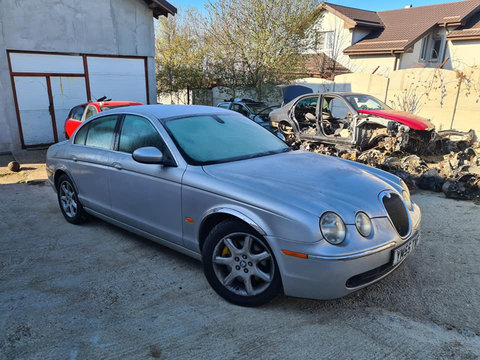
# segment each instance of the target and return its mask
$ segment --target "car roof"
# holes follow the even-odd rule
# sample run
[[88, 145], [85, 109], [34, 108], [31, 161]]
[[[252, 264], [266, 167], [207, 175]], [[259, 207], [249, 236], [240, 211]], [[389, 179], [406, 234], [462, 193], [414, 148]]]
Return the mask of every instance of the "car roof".
[[191, 115], [221, 114], [231, 114], [232, 110], [224, 109], [218, 107], [198, 105], [162, 105], [158, 104], [156, 105], [140, 105], [132, 107], [120, 108], [108, 110], [109, 114], [118, 113], [135, 113], [140, 115], [151, 116], [155, 117], [161, 120], [174, 117], [179, 117]]
[[95, 104], [101, 107], [106, 106], [111, 106], [130, 105], [143, 105], [142, 103], [133, 101], [101, 101], [99, 102], [90, 102], [87, 104]]

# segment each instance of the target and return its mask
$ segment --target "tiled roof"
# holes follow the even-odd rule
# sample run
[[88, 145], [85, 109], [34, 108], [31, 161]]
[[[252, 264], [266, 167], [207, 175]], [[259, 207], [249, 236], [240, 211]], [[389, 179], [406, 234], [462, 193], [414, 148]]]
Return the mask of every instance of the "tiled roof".
[[354, 27], [356, 26], [377, 27], [383, 28], [383, 24], [380, 18], [376, 12], [342, 6], [334, 4], [325, 3], [325, 7], [331, 12], [340, 17], [350, 25]]
[[359, 27], [365, 26], [362, 24], [373, 20], [375, 13], [383, 26], [372, 32], [366, 37], [355, 44], [344, 49], [344, 54], [376, 54], [399, 53], [404, 51], [430, 31], [436, 26], [457, 25], [465, 24], [469, 19], [473, 15], [480, 9], [480, 0], [469, 0], [442, 4], [376, 12], [369, 12], [362, 10], [354, 9], [332, 4], [326, 4], [326, 8], [333, 8], [338, 12], [349, 19], [348, 24], [357, 23]]
[[294, 72], [295, 73], [302, 76], [315, 77], [320, 78], [333, 79], [335, 75], [350, 73], [351, 71], [339, 63], [323, 53], [317, 54], [308, 54], [302, 55], [302, 60], [297, 68]]
[[452, 40], [466, 40], [476, 38], [480, 38], [480, 12], [473, 16], [465, 25], [458, 28], [448, 33], [447, 39]]

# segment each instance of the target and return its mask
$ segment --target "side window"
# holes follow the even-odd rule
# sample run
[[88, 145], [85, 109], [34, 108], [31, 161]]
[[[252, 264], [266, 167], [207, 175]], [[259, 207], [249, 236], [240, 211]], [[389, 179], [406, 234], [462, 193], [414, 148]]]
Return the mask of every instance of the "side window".
[[330, 99], [329, 108], [330, 113], [334, 119], [342, 119], [347, 118], [349, 111], [349, 109], [345, 103], [341, 100], [337, 98]]
[[74, 144], [83, 145], [85, 145], [85, 142], [88, 130], [90, 124], [86, 124], [86, 125], [80, 128], [76, 135], [74, 140]]
[[233, 104], [231, 110], [235, 111], [245, 116], [248, 116], [248, 112], [242, 105], [238, 104]]
[[83, 104], [82, 106], [78, 106], [73, 108], [70, 113], [69, 116], [70, 119], [72, 119], [80, 121], [83, 115], [85, 107]]
[[85, 145], [95, 147], [106, 149], [111, 149], [113, 141], [114, 132], [117, 121], [117, 115], [111, 115], [96, 119], [90, 123]]
[[309, 110], [311, 113], [312, 109], [314, 114], [316, 111], [316, 107], [318, 100], [318, 96], [314, 96], [316, 97], [308, 97], [299, 101], [296, 106], [297, 108], [302, 109]]
[[146, 119], [138, 116], [126, 115], [123, 122], [120, 138], [119, 147], [119, 151], [128, 153], [132, 153], [137, 149], [143, 147], [157, 147], [159, 150], [164, 151], [165, 147], [161, 137], [157, 131], [150, 122]]
[[230, 108], [229, 107], [229, 103], [220, 103], [222, 104], [218, 104], [218, 107], [226, 109]]
[[94, 106], [90, 105], [87, 108], [84, 119], [82, 120], [85, 120], [94, 115], [98, 113], [96, 108]]

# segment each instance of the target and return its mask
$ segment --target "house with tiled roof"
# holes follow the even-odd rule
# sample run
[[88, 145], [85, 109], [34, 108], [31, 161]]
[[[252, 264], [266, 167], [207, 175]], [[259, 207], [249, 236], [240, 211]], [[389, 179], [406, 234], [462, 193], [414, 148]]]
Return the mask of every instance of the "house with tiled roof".
[[401, 9], [385, 11], [372, 11], [342, 6], [325, 2], [320, 4], [316, 10], [317, 14], [311, 24], [306, 36], [309, 45], [306, 54], [313, 55], [324, 54], [341, 68], [345, 68], [353, 72], [373, 72], [386, 75], [393, 70], [424, 67], [440, 67], [446, 69], [461, 69], [468, 66], [480, 65], [480, 0], [469, 0], [418, 7], [409, 6]]

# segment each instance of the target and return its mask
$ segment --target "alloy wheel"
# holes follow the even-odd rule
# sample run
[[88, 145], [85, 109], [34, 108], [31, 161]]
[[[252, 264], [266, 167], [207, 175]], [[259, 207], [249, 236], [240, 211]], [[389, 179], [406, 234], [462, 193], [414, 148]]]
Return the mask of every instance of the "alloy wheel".
[[221, 284], [236, 295], [245, 296], [254, 296], [260, 294], [268, 288], [274, 277], [275, 267], [272, 255], [269, 249], [262, 240], [248, 233], [232, 233], [222, 238], [216, 245], [212, 255], [212, 261], [215, 275]]

